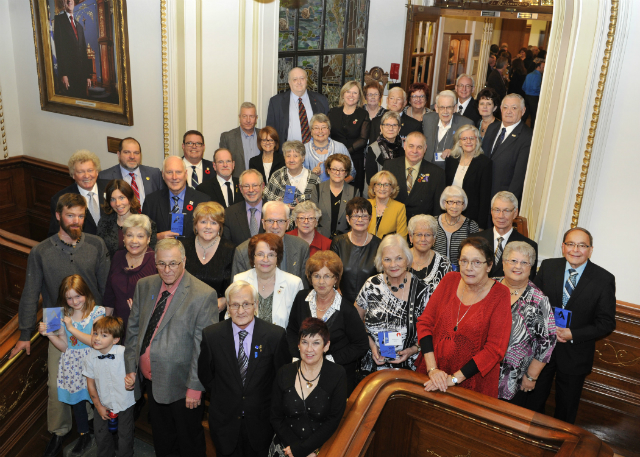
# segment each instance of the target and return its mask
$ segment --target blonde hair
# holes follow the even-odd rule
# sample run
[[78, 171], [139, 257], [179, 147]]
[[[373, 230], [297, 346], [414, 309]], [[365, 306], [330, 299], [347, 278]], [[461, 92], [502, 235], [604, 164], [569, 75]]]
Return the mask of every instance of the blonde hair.
[[218, 235], [221, 236], [225, 219], [225, 210], [223, 206], [217, 202], [211, 201], [199, 203], [196, 207], [193, 214], [193, 231], [197, 236], [197, 229], [196, 231], [197, 224], [201, 219], [210, 218], [217, 223], [219, 227], [219, 231]]
[[357, 106], [362, 107], [366, 103], [364, 94], [361, 85], [358, 81], [353, 80], [345, 83], [342, 88], [340, 92], [339, 99], [339, 106], [344, 106], [344, 94], [353, 87], [357, 87], [359, 91], [359, 94]]
[[374, 175], [371, 179], [368, 190], [368, 198], [375, 198], [375, 193], [374, 188], [377, 183], [384, 177], [388, 179], [392, 186], [392, 192], [389, 198], [393, 199], [397, 196], [399, 192], [399, 188], [397, 180], [395, 176], [390, 172], [386, 170], [382, 170]]
[[100, 161], [96, 154], [88, 150], [83, 149], [75, 152], [70, 158], [68, 162], [69, 173], [72, 178], [75, 172], [75, 167], [76, 163], [83, 163], [89, 161], [93, 163], [95, 167], [97, 172], [101, 172], [101, 166]]

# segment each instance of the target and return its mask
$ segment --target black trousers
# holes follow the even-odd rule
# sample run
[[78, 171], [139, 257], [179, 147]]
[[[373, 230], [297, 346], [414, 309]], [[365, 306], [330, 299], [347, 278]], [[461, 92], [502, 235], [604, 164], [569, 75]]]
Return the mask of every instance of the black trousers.
[[187, 409], [185, 397], [170, 404], [161, 404], [156, 401], [153, 394], [153, 382], [146, 380], [146, 384], [155, 453], [157, 457], [179, 456], [184, 457], [206, 457], [206, 443], [202, 423], [204, 407], [204, 402], [201, 402], [200, 406], [194, 409]]
[[118, 457], [132, 457], [134, 454], [133, 445], [134, 447], [134, 433], [135, 427], [134, 414], [135, 404], [124, 411], [118, 412], [118, 430], [116, 434], [112, 434], [108, 429], [108, 421], [102, 419], [98, 413], [94, 409], [94, 429], [98, 452], [97, 457], [112, 457], [116, 455], [115, 448], [116, 441], [118, 444]]
[[[362, 197], [363, 190], [365, 181], [365, 158], [364, 154], [360, 154], [355, 157], [352, 154], [351, 158], [353, 162], [356, 171], [356, 175], [354, 179], [349, 183], [353, 186], [360, 191], [360, 196]], [[366, 195], [364, 198], [368, 198]]]
[[529, 106], [529, 112], [531, 115], [531, 121], [530, 125], [532, 130], [534, 128], [536, 120], [539, 101], [539, 96], [534, 96], [526, 95], [526, 101]]
[[268, 446], [264, 449], [257, 451], [254, 450], [249, 441], [249, 431], [244, 420], [242, 420], [240, 430], [240, 432], [237, 445], [233, 452], [229, 454], [223, 454], [216, 448], [216, 454], [221, 457], [267, 457], [269, 449]]

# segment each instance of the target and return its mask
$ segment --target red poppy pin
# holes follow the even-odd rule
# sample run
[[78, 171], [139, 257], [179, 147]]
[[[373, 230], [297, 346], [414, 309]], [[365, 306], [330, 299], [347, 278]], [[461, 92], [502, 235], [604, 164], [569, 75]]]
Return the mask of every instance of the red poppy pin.
[[206, 169], [205, 170], [205, 174], [208, 174], [206, 175], [210, 174], [210, 169], [208, 168]]
[[190, 201], [188, 205], [186, 207], [187, 211], [193, 211], [193, 201]]
[[357, 119], [356, 118], [353, 122], [354, 126], [357, 122]]
[[428, 182], [430, 174], [421, 174], [416, 181], [417, 182]]

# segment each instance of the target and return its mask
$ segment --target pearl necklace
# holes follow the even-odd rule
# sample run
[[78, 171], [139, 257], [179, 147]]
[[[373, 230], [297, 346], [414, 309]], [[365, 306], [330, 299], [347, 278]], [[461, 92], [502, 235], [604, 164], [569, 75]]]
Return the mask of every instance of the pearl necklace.
[[203, 253], [202, 260], [206, 260], [206, 254], [207, 250], [211, 248], [214, 244], [218, 243], [220, 239], [219, 235], [217, 235], [210, 245], [205, 248], [199, 241], [199, 237], [196, 236], [196, 242], [198, 245], [203, 251]]

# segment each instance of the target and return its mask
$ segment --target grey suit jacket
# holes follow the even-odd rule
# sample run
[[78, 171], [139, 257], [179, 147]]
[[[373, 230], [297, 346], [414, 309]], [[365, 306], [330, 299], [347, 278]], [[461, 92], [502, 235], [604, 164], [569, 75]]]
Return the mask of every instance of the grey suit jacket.
[[[331, 229], [331, 200], [330, 181], [321, 182], [317, 187], [313, 187], [310, 200], [314, 202], [322, 212], [322, 215], [317, 230], [324, 236], [328, 238], [332, 238]], [[338, 221], [336, 228], [336, 233], [345, 233], [349, 231], [350, 227], [346, 220], [346, 205], [350, 200], [359, 195], [359, 190], [352, 186], [345, 183], [343, 188], [338, 217]]]
[[[298, 276], [302, 281], [305, 288], [309, 287], [305, 272], [306, 263], [309, 258], [309, 245], [299, 237], [285, 234], [283, 238], [283, 257], [280, 269], [288, 273]], [[248, 254], [248, 249], [249, 239], [236, 247], [232, 268], [232, 277], [253, 268], [249, 263]]]
[[[235, 162], [235, 166], [233, 174], [234, 177], [239, 177], [241, 173], [248, 168], [248, 159], [246, 164], [245, 159], [242, 139], [241, 134], [241, 127], [236, 128], [222, 133], [220, 138], [219, 147], [227, 149], [231, 152], [232, 157]], [[257, 137], [259, 135], [260, 129], [255, 128], [255, 133]]]
[[[157, 168], [143, 165], [139, 165], [140, 175], [141, 173], [145, 194], [145, 198], [152, 193], [160, 189], [165, 185], [163, 180], [161, 171]], [[107, 180], [120, 179], [124, 179], [120, 165], [118, 164], [100, 172], [98, 178]]]
[[[202, 391], [206, 390], [198, 378], [198, 361], [203, 328], [218, 322], [217, 294], [215, 290], [185, 271], [184, 275], [169, 305], [152, 341], [150, 355], [154, 397], [160, 404], [168, 404], [185, 398], [187, 389]], [[143, 378], [139, 370], [139, 361], [142, 342], [163, 282], [158, 274], [138, 280], [135, 291], [126, 336], [125, 362], [127, 373], [137, 373], [135, 388], [135, 396], [138, 400], [141, 395], [140, 385]]]
[[[424, 160], [435, 164], [444, 170], [445, 164], [445, 160], [436, 162], [434, 159], [434, 155], [437, 151], [438, 139], [438, 131], [439, 115], [435, 112], [425, 113], [423, 117], [423, 132], [426, 138], [427, 143], [427, 147]], [[446, 136], [444, 149], [452, 149], [454, 145], [454, 138], [455, 132], [460, 126], [468, 124], [473, 125], [473, 122], [469, 119], [454, 112], [451, 124], [451, 128]]]

